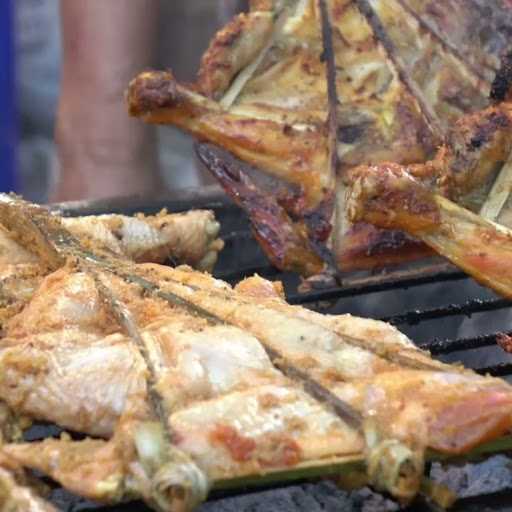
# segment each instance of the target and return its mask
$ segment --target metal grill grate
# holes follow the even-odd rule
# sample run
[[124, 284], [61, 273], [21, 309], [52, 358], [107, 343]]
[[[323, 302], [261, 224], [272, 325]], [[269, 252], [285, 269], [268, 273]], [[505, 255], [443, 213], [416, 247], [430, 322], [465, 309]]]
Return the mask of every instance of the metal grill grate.
[[[191, 190], [149, 201], [142, 199], [71, 203], [56, 206], [64, 215], [78, 215], [108, 213], [154, 213], [165, 207], [172, 211], [181, 211], [191, 208], [213, 209], [222, 225], [221, 237], [227, 242], [214, 275], [231, 283], [257, 273], [264, 277], [283, 280], [289, 302], [327, 313], [337, 314], [347, 312], [385, 320], [397, 326], [435, 356], [448, 361], [463, 360], [465, 364], [479, 372], [504, 377], [512, 376], [512, 357], [496, 350], [496, 337], [502, 331], [508, 331], [506, 313], [510, 310], [512, 320], [512, 302], [502, 299], [479, 287], [468, 277], [449, 264], [434, 259], [407, 268], [374, 274], [349, 275], [342, 286], [303, 293], [297, 292], [298, 276], [280, 272], [270, 265], [251, 234], [248, 218], [215, 186], [200, 190]], [[397, 510], [395, 504], [367, 490], [345, 493], [326, 483], [297, 485], [257, 492], [241, 492], [242, 496], [213, 499], [202, 507], [203, 512], [266, 511], [298, 512], [346, 510], [350, 511]], [[512, 511], [512, 460], [501, 455], [481, 464], [449, 469], [451, 473], [442, 477], [468, 497], [457, 505], [456, 510], [487, 510]], [[58, 490], [53, 498], [62, 511], [89, 511], [93, 506]], [[479, 325], [490, 332], [473, 332], [470, 337], [458, 336], [463, 319], [474, 315], [484, 319]], [[99, 510], [124, 512], [149, 510], [142, 505], [134, 504]], [[476, 360], [467, 355], [483, 350], [491, 351], [498, 360], [487, 365], [489, 358], [480, 354]], [[428, 509], [427, 505], [415, 504], [414, 510]], [[501, 313], [502, 328], [493, 315]]]

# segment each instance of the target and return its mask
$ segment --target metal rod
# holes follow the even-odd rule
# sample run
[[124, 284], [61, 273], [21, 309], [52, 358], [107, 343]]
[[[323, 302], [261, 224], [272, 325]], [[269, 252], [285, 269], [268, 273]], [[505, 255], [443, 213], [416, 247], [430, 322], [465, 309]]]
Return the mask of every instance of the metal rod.
[[497, 310], [512, 307], [512, 301], [505, 299], [500, 299], [472, 299], [460, 304], [452, 304], [435, 308], [409, 311], [405, 313], [381, 318], [382, 321], [390, 323], [394, 325], [406, 324], [413, 325], [417, 324], [423, 321], [452, 316], [463, 315], [469, 316], [475, 313]]
[[[491, 334], [467, 338], [438, 340], [434, 340], [420, 344], [419, 347], [424, 350], [428, 350], [431, 354], [436, 355], [446, 354], [457, 351], [468, 350], [490, 346], [496, 346], [496, 339], [498, 335], [496, 332]], [[512, 335], [512, 331], [504, 334]]]

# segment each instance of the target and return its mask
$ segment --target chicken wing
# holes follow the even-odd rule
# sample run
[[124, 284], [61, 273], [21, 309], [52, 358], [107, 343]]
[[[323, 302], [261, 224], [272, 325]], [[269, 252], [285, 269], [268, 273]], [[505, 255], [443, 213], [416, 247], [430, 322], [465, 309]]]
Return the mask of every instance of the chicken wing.
[[407, 168], [392, 163], [372, 168], [361, 168], [350, 198], [350, 215], [355, 220], [364, 220], [378, 226], [403, 230], [423, 241], [436, 251], [472, 276], [478, 281], [508, 298], [512, 298], [512, 279], [507, 267], [512, 256], [512, 231], [503, 226], [484, 219], [426, 188], [407, 172]]
[[83, 239], [91, 238], [95, 244], [101, 244], [116, 254], [126, 256], [135, 262], [151, 262], [162, 263], [168, 260], [173, 260], [178, 263], [185, 263], [202, 270], [212, 270], [217, 260], [217, 254], [223, 247], [222, 241], [217, 238], [220, 230], [220, 225], [215, 219], [212, 211], [191, 211], [179, 214], [167, 214], [165, 211], [155, 216], [141, 216], [132, 217], [111, 214], [107, 215], [69, 218], [63, 219], [63, 225], [73, 234]]
[[[219, 237], [220, 226], [211, 211], [193, 211], [171, 215], [162, 210], [158, 215], [148, 216], [138, 215], [134, 217], [119, 215], [108, 215], [67, 218], [62, 219], [63, 226], [86, 246], [111, 253], [117, 256], [139, 262], [143, 261], [185, 263], [202, 270], [212, 270], [217, 260], [218, 253], [223, 247], [223, 242]], [[16, 216], [10, 217], [9, 204], [14, 200], [2, 195], [0, 203], [2, 214], [0, 224], [0, 330], [11, 317], [20, 311], [40, 284], [42, 279], [49, 272], [48, 263], [55, 255], [42, 252], [37, 248], [42, 246], [22, 237], [31, 231], [30, 226], [21, 226]], [[50, 268], [60, 265], [58, 261], [51, 264]], [[24, 208], [30, 209], [27, 203]]]

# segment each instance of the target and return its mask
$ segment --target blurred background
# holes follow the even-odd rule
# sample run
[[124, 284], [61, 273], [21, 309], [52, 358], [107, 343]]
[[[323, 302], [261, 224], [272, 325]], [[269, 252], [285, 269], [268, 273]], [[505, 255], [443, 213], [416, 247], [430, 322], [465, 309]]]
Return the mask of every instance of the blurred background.
[[[61, 50], [59, 3], [73, 0], [0, 0], [0, 69], [5, 70], [0, 77], [0, 100], [3, 104], [0, 109], [0, 139], [1, 143], [0, 164], [0, 190], [5, 191], [15, 189], [28, 199], [44, 202], [55, 182], [58, 170], [54, 139], [55, 116], [59, 93]], [[180, 80], [193, 80], [202, 54], [214, 32], [244, 6], [239, 0], [153, 0], [160, 3], [158, 46], [158, 68], [171, 68]], [[210, 181], [194, 160], [190, 138], [171, 128], [158, 128], [160, 169], [166, 185], [173, 188], [196, 186]], [[102, 2], [106, 0], [85, 0], [89, 2]]]

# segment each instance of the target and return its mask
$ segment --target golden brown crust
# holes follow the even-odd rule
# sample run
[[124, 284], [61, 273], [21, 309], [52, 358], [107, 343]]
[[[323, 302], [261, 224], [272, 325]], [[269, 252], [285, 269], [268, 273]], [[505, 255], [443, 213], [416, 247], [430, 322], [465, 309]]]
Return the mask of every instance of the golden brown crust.
[[349, 202], [349, 213], [353, 220], [363, 220], [385, 228], [401, 229], [416, 237], [474, 277], [478, 281], [507, 297], [512, 297], [512, 279], [509, 273], [502, 270], [507, 268], [512, 257], [512, 231], [507, 228], [488, 221], [441, 196], [434, 193], [418, 182], [408, 173], [406, 168], [396, 165], [373, 168], [361, 169], [359, 178], [355, 183]]
[[[248, 206], [257, 194], [233, 185], [214, 160], [206, 163], [228, 191], [250, 213], [258, 239], [275, 265], [307, 274], [318, 270], [311, 264], [312, 254], [322, 254], [322, 259], [340, 262], [342, 269], [365, 268], [409, 260], [429, 251], [402, 234], [371, 230], [366, 226], [356, 226], [343, 233], [332, 222], [335, 201], [344, 209], [343, 189], [335, 189], [328, 171], [326, 119], [327, 113], [325, 66], [319, 16], [314, 2], [254, 0], [249, 13], [238, 16], [215, 36], [203, 59], [199, 80], [202, 96], [174, 81], [171, 74], [144, 74], [131, 85], [128, 97], [131, 112], [150, 122], [176, 124], [203, 140], [210, 141], [260, 169], [277, 181], [274, 196], [267, 199], [266, 213], [260, 205]], [[348, 183], [354, 166], [389, 161], [410, 165], [411, 174], [453, 198], [462, 196], [482, 185], [511, 148], [508, 106], [500, 105], [474, 114], [470, 113], [489, 104], [487, 79], [493, 76], [497, 49], [503, 46], [502, 34], [496, 24], [501, 12], [497, 5], [488, 20], [482, 19], [478, 4], [467, 5], [459, 27], [446, 16], [444, 4], [432, 0], [427, 5], [411, 0], [373, 2], [373, 18], [363, 3], [336, 0], [330, 5], [339, 104], [337, 108], [339, 172]], [[250, 63], [259, 64], [227, 110], [205, 97], [218, 98], [229, 86], [238, 71]], [[258, 63], [256, 59], [276, 24], [271, 18], [285, 6], [286, 14], [282, 30]], [[473, 25], [494, 27], [493, 44], [486, 40], [480, 44], [463, 29], [470, 20]], [[273, 234], [276, 227], [295, 236], [273, 243], [264, 230]], [[421, 163], [435, 155], [436, 147], [452, 127], [447, 143], [432, 162]], [[335, 245], [340, 253], [327, 257], [327, 247], [334, 237], [345, 239]], [[292, 183], [298, 190], [284, 198], [280, 190]], [[301, 247], [307, 261], [301, 263], [296, 248]], [[306, 241], [297, 244], [297, 237]]]
[[349, 204], [349, 215], [354, 220], [362, 220], [389, 229], [403, 229], [405, 226], [410, 234], [431, 229], [440, 223], [439, 209], [428, 190], [417, 183], [399, 164], [388, 163], [362, 169], [360, 173], [360, 181], [356, 182], [352, 192], [352, 200]]

